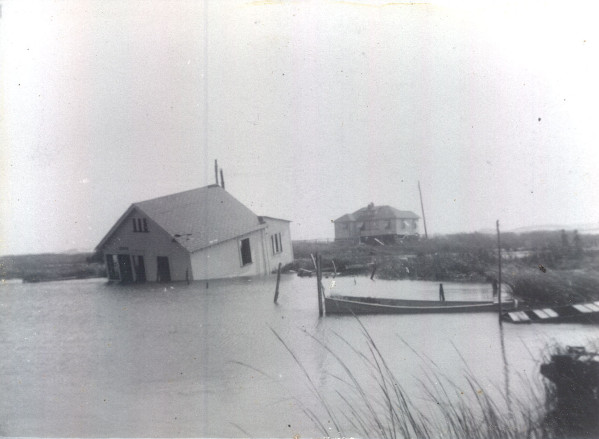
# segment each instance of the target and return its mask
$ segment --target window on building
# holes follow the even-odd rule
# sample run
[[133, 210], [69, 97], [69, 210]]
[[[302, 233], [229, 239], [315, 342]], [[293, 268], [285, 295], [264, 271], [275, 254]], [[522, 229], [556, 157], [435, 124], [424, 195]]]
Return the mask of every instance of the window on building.
[[273, 254], [281, 253], [283, 249], [282, 248], [282, 244], [281, 233], [278, 233], [271, 235], [271, 242], [272, 250]]
[[252, 263], [251, 251], [250, 244], [250, 240], [249, 238], [245, 238], [240, 241], [240, 246], [241, 260], [242, 266]]
[[133, 232], [149, 232], [147, 219], [145, 218], [134, 218], [132, 219], [133, 225]]

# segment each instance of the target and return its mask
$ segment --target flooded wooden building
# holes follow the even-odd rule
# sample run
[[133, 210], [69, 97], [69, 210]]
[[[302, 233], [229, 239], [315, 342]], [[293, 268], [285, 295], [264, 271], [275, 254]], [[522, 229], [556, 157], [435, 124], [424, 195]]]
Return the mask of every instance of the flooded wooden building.
[[139, 282], [154, 281], [161, 282], [225, 278], [268, 274], [277, 268], [279, 262], [284, 265], [293, 261], [293, 252], [289, 225], [290, 221], [264, 216], [258, 216], [217, 184], [131, 204], [98, 245], [96, 249], [103, 253], [109, 279], [125, 282]]

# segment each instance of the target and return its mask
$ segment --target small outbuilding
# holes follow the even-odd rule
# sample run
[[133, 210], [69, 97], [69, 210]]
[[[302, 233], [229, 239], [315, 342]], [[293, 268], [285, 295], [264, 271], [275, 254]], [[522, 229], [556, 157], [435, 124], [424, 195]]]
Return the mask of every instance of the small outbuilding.
[[279, 262], [284, 265], [293, 261], [293, 251], [289, 226], [291, 221], [264, 216], [258, 216], [218, 185], [199, 188], [132, 204], [124, 213], [95, 249], [102, 252], [106, 263], [108, 279], [123, 282], [139, 282], [154, 281], [161, 282], [211, 279], [261, 275], [270, 273], [277, 268]]
[[370, 240], [376, 240], [387, 243], [391, 243], [409, 237], [418, 237], [418, 221], [420, 217], [411, 211], [402, 211], [388, 205], [376, 206], [371, 202], [369, 205], [352, 213], [344, 215], [334, 221], [335, 233], [335, 241], [366, 242]]

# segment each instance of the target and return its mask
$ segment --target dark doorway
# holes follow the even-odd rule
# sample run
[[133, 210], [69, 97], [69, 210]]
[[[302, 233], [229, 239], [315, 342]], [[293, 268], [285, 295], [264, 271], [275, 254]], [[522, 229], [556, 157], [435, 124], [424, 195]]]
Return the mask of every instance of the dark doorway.
[[171, 280], [170, 270], [168, 257], [158, 256], [157, 259], [157, 282], [170, 282]]
[[241, 258], [242, 266], [252, 263], [251, 251], [250, 244], [250, 240], [251, 239], [247, 238], [241, 240], [240, 250], [241, 252]]
[[121, 283], [128, 283], [133, 282], [133, 274], [130, 256], [128, 255], [118, 255], [118, 261], [120, 273]]
[[106, 254], [106, 263], [108, 278], [110, 280], [119, 280], [119, 275], [116, 266], [114, 255], [110, 254]]
[[137, 264], [135, 268], [136, 270], [136, 282], [138, 283], [142, 283], [146, 282], [146, 277], [144, 260], [143, 256], [139, 255], [141, 256], [137, 256]]

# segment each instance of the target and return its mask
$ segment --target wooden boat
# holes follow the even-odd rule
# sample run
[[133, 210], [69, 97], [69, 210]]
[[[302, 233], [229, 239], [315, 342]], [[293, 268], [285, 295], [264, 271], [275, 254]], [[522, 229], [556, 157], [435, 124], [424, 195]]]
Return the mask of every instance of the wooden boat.
[[507, 312], [502, 315], [502, 319], [506, 322], [515, 323], [568, 323], [573, 322], [588, 323], [599, 322], [599, 301], [591, 302], [578, 304], [517, 311]]
[[[325, 306], [326, 314], [411, 314], [434, 313], [462, 313], [485, 312], [499, 312], [499, 303], [491, 301], [450, 301], [416, 300], [391, 299], [381, 298], [331, 295], [333, 296], [325, 297]], [[515, 309], [515, 302], [511, 300], [502, 304], [502, 309], [509, 310]]]

